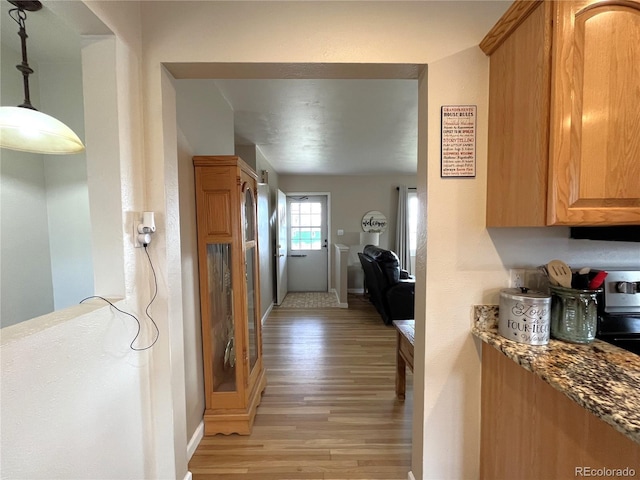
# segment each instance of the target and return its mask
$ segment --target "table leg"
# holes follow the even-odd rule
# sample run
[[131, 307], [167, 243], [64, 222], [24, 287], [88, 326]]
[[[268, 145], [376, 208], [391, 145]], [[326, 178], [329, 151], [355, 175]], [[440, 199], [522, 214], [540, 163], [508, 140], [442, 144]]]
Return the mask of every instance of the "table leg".
[[403, 400], [405, 399], [406, 381], [406, 363], [400, 352], [401, 350], [402, 335], [398, 331], [397, 336], [396, 371], [396, 394], [399, 399]]

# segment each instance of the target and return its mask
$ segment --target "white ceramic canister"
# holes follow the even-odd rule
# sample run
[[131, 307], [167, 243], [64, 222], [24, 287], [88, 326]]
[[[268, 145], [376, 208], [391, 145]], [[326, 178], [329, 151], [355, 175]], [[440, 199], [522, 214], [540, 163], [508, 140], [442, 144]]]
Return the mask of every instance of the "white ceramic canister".
[[549, 343], [550, 329], [550, 318], [551, 296], [543, 293], [523, 288], [502, 289], [500, 293], [499, 316], [499, 333], [504, 337], [522, 343], [533, 345], [545, 345]]

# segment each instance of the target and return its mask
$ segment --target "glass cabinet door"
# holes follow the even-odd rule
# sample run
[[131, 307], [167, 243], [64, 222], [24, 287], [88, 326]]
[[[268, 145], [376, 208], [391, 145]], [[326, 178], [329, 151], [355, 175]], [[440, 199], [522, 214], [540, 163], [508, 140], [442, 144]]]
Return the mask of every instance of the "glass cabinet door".
[[249, 359], [250, 371], [252, 371], [258, 358], [258, 328], [257, 323], [259, 321], [259, 313], [256, 309], [257, 304], [256, 299], [257, 292], [256, 285], [257, 278], [255, 268], [255, 246], [246, 250], [247, 296], [247, 320], [249, 347]]
[[236, 365], [233, 297], [232, 266], [231, 244], [207, 244], [207, 255], [210, 319], [211, 358], [204, 361], [210, 361], [212, 365], [213, 379], [213, 392], [232, 392], [237, 390], [236, 377]]
[[250, 186], [245, 184], [243, 208], [244, 232], [244, 241], [249, 242], [255, 240], [255, 203], [253, 191]]
[[247, 312], [248, 349], [249, 357], [249, 372], [253, 370], [258, 358], [258, 324], [260, 313], [256, 308], [258, 304], [257, 299], [258, 290], [257, 287], [257, 251], [255, 238], [256, 222], [255, 212], [256, 206], [254, 192], [249, 184], [245, 184], [244, 190], [243, 207], [244, 233], [245, 260], [246, 276]]

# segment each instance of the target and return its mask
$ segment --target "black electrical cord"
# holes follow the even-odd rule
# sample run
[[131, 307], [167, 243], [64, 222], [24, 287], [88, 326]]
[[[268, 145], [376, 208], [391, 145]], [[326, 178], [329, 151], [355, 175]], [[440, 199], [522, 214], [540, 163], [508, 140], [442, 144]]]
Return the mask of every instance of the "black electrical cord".
[[159, 329], [156, 323], [149, 313], [149, 309], [156, 298], [158, 293], [157, 277], [146, 245], [145, 243], [144, 248], [146, 254], [153, 274], [154, 282], [154, 294], [145, 309], [145, 314], [151, 321], [156, 331], [156, 337], [150, 345], [142, 348], [134, 347], [133, 345], [139, 336], [141, 331], [141, 324], [138, 318], [134, 315], [118, 308], [112, 302], [105, 298], [97, 295], [89, 296], [78, 302], [82, 303], [91, 298], [97, 298], [102, 300], [118, 311], [133, 318], [136, 322], [137, 326], [137, 332], [130, 344], [130, 348], [135, 351], [143, 351], [151, 348], [157, 341], [159, 337]]

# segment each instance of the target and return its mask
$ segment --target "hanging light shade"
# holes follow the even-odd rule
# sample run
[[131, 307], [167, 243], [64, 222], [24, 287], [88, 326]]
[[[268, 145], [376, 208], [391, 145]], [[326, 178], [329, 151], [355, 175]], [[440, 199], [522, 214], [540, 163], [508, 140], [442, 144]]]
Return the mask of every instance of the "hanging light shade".
[[9, 15], [18, 23], [22, 49], [22, 63], [15, 67], [22, 72], [25, 98], [22, 105], [15, 107], [0, 107], [0, 147], [15, 150], [35, 153], [52, 154], [69, 154], [82, 152], [85, 148], [81, 140], [70, 128], [60, 121], [35, 109], [31, 104], [30, 100], [28, 76], [33, 72], [28, 63], [26, 45], [27, 36], [25, 26], [26, 15], [25, 11], [37, 11], [43, 7], [40, 1], [27, 1], [7, 0], [17, 7], [9, 11]]
[[85, 148], [78, 136], [66, 125], [53, 117], [38, 111], [22, 107], [0, 107], [0, 147], [20, 151], [48, 154], [66, 154], [82, 152]]

